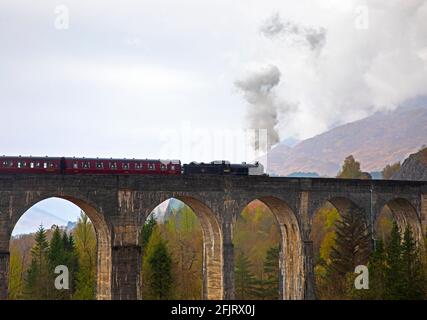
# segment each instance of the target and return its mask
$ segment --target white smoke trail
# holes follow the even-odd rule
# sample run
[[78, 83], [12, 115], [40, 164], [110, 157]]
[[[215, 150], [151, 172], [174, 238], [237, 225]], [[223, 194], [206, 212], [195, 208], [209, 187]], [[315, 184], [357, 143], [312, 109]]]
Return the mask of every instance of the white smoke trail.
[[279, 140], [279, 135], [276, 127], [278, 123], [278, 102], [273, 90], [280, 83], [281, 73], [277, 66], [273, 65], [268, 65], [251, 72], [241, 79], [235, 82], [235, 86], [243, 92], [245, 98], [248, 103], [247, 118], [250, 128], [257, 129], [267, 129], [268, 139], [268, 143], [271, 145], [276, 144]]

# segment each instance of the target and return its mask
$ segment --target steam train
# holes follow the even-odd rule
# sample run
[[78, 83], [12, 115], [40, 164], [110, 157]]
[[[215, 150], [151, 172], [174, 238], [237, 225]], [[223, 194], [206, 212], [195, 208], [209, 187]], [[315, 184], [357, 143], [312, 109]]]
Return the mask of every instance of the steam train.
[[119, 174], [142, 175], [146, 174], [157, 175], [198, 175], [202, 174], [221, 175], [264, 175], [264, 169], [261, 163], [249, 164], [245, 163], [239, 164], [232, 164], [227, 161], [214, 161], [207, 163], [190, 162], [192, 163], [182, 165], [180, 160], [121, 159], [93, 158], [46, 157], [16, 157], [2, 156], [0, 159], [0, 173], [5, 173], [18, 174], [22, 173], [33, 174], [97, 174]]

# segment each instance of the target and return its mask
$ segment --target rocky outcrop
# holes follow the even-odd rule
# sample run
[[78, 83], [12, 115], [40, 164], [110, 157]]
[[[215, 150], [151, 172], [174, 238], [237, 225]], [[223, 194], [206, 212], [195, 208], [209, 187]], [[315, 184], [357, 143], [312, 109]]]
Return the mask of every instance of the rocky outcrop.
[[401, 180], [423, 180], [427, 181], [427, 147], [418, 152], [410, 155], [403, 163], [399, 171], [395, 173], [392, 177], [392, 179]]

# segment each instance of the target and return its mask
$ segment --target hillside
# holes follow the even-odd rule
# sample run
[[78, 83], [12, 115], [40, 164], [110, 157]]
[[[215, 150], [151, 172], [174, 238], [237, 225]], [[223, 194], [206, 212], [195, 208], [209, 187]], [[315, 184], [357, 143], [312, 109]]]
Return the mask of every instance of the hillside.
[[408, 155], [417, 151], [422, 146], [427, 144], [427, 108], [419, 107], [408, 107], [406, 108], [399, 108], [394, 111], [385, 113], [377, 113], [364, 119], [334, 128], [324, 133], [302, 141], [291, 148], [284, 146], [280, 144], [270, 151], [268, 161], [268, 172], [284, 176], [297, 172], [315, 172], [322, 176], [336, 176], [345, 157], [351, 154], [360, 162], [363, 171], [380, 171], [388, 164], [404, 160]]
[[410, 155], [403, 163], [399, 171], [393, 175], [392, 179], [403, 180], [427, 180], [427, 147], [415, 153]]

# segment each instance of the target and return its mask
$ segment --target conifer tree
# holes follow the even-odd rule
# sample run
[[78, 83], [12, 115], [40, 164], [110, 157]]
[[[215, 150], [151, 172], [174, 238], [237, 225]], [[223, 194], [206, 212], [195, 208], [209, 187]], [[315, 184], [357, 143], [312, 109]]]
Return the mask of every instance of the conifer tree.
[[403, 284], [404, 299], [409, 300], [416, 300], [423, 299], [425, 295], [425, 289], [424, 268], [419, 248], [418, 248], [414, 238], [411, 230], [409, 226], [407, 226], [404, 233], [402, 245], [402, 266]]
[[26, 294], [29, 299], [40, 300], [49, 299], [49, 293], [50, 285], [54, 285], [50, 282], [48, 260], [47, 258], [49, 245], [46, 236], [46, 231], [41, 224], [35, 235], [35, 243], [31, 251], [32, 260], [29, 268], [27, 273], [26, 282]]
[[61, 300], [66, 299], [68, 293], [64, 290], [59, 290], [55, 289], [54, 284], [55, 279], [57, 275], [54, 272], [55, 268], [60, 265], [67, 265], [66, 253], [62, 236], [59, 227], [55, 227], [52, 236], [50, 243], [47, 258], [48, 256], [49, 271], [50, 279], [49, 284], [50, 282], [50, 294], [49, 299]]
[[236, 299], [246, 300], [251, 299], [257, 296], [256, 286], [257, 282], [255, 277], [251, 271], [252, 266], [249, 260], [243, 252], [240, 252], [237, 256], [235, 267], [235, 285]]
[[52, 236], [49, 247], [48, 256], [48, 260], [52, 271], [57, 266], [65, 263], [65, 255], [66, 257], [65, 250], [63, 240], [60, 229], [57, 227], [55, 227]]
[[172, 280], [172, 275], [171, 271], [172, 265], [172, 259], [168, 250], [165, 242], [163, 241], [158, 242], [153, 251], [152, 255], [148, 259], [149, 264], [151, 269], [150, 278], [150, 287], [152, 296], [160, 300], [169, 299], [171, 296]]
[[65, 257], [64, 258], [64, 265], [68, 266], [69, 274], [69, 284], [70, 288], [67, 292], [67, 299], [70, 299], [74, 293], [76, 289], [76, 276], [78, 272], [79, 267], [78, 260], [78, 255], [76, 251], [73, 235], [71, 233], [68, 237], [67, 232], [63, 231], [63, 239]]
[[371, 251], [371, 236], [367, 224], [361, 211], [358, 208], [354, 207], [342, 215], [341, 220], [336, 220], [336, 238], [334, 246], [331, 248], [330, 259], [330, 263], [327, 267], [328, 279], [332, 288], [333, 286], [338, 297], [345, 297], [349, 291], [348, 284], [348, 273], [353, 274], [356, 266], [361, 265], [366, 265], [368, 261]]
[[365, 298], [370, 299], [380, 300], [384, 299], [385, 293], [386, 274], [387, 270], [386, 259], [386, 254], [383, 241], [379, 239], [376, 243], [374, 251], [373, 251], [368, 263], [369, 277], [369, 291], [365, 293]]
[[279, 297], [279, 276], [280, 272], [279, 267], [279, 257], [280, 251], [279, 246], [273, 246], [268, 249], [264, 263], [264, 268], [263, 279], [259, 281], [260, 287], [258, 290], [257, 297], [261, 299], [270, 300], [277, 300]]
[[401, 299], [405, 296], [404, 289], [403, 276], [402, 255], [401, 238], [398, 226], [394, 220], [390, 236], [390, 239], [386, 249], [386, 261], [387, 265], [386, 280], [386, 290], [385, 297], [386, 299], [395, 300]]

